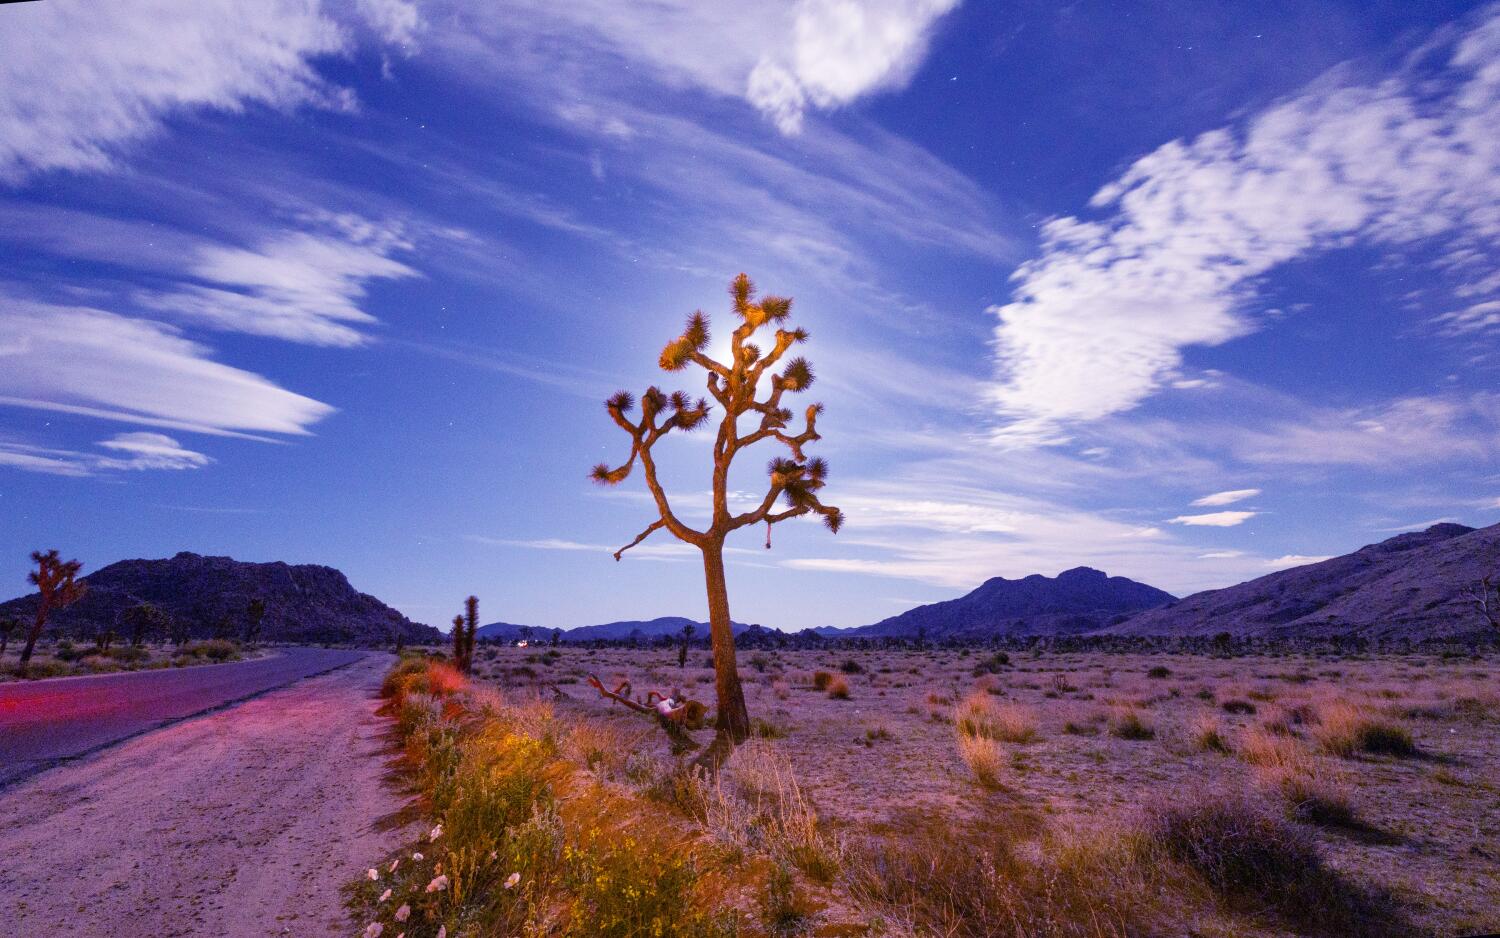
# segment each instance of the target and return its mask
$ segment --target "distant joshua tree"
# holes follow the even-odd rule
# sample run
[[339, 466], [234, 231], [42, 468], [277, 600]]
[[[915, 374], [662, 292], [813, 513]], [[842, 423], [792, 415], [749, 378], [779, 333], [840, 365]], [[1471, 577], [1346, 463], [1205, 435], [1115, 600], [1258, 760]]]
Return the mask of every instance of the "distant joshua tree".
[[99, 652], [104, 653], [108, 653], [116, 638], [116, 632], [112, 629], [105, 629], [95, 634], [95, 644]]
[[20, 657], [17, 672], [22, 678], [27, 675], [34, 648], [45, 627], [47, 619], [52, 611], [64, 609], [85, 596], [87, 584], [76, 579], [82, 565], [79, 560], [61, 561], [57, 549], [44, 552], [36, 551], [31, 554], [31, 559], [38, 567], [28, 574], [28, 581], [37, 587], [39, 596], [35, 617]]
[[696, 626], [692, 623], [688, 623], [683, 626], [678, 654], [680, 669], [685, 669], [686, 661], [691, 641], [696, 631]]
[[247, 645], [254, 646], [258, 640], [262, 623], [266, 612], [266, 603], [262, 598], [256, 597], [249, 600], [246, 610], [244, 640]]
[[11, 637], [14, 632], [19, 628], [21, 621], [18, 617], [12, 616], [0, 617], [0, 657], [3, 657]]
[[[793, 306], [790, 298], [756, 295], [750, 279], [743, 272], [729, 285], [733, 313], [740, 321], [731, 334], [729, 361], [721, 363], [704, 354], [710, 339], [709, 320], [700, 310], [689, 316], [684, 332], [665, 346], [658, 360], [663, 371], [678, 372], [693, 364], [705, 370], [707, 390], [723, 411], [713, 449], [711, 522], [701, 531], [689, 527], [674, 513], [659, 479], [653, 449], [670, 431], [691, 431], [707, 422], [711, 405], [704, 399], [693, 400], [680, 391], [668, 394], [653, 385], [642, 395], [639, 421], [628, 418], [636, 399], [627, 391], [619, 391], [605, 402], [610, 417], [631, 439], [630, 457], [616, 468], [602, 463], [591, 472], [596, 483], [614, 485], [626, 479], [638, 460], [659, 515], [632, 542], [613, 555], [617, 558], [662, 528], [701, 551], [704, 567], [717, 695], [716, 737], [703, 762], [716, 766], [750, 733], [750, 722], [737, 669], [723, 558], [725, 539], [733, 531], [764, 522], [768, 549], [773, 524], [811, 513], [818, 514], [835, 534], [845, 521], [840, 509], [822, 504], [818, 496], [828, 472], [823, 458], [805, 458], [803, 447], [820, 438], [814, 426], [823, 406], [815, 403], [805, 407], [803, 431], [794, 434], [787, 429], [794, 416], [782, 403], [783, 395], [805, 391], [813, 382], [813, 370], [803, 357], [792, 358], [777, 372], [773, 371], [787, 352], [809, 336], [802, 328], [783, 328]], [[729, 510], [729, 471], [738, 453], [765, 439], [781, 442], [791, 454], [769, 461], [769, 490], [756, 508], [734, 515]], [[776, 328], [768, 350], [750, 341], [766, 325]], [[759, 422], [742, 436], [737, 421], [746, 416]], [[770, 378], [766, 397], [757, 397], [762, 378]], [[783, 498], [787, 507], [772, 511]]]
[[472, 674], [474, 648], [478, 624], [478, 598], [470, 595], [465, 601], [465, 613], [454, 617], [452, 635], [454, 664], [464, 674]]
[[1492, 628], [1500, 632], [1500, 583], [1496, 583], [1496, 576], [1484, 576], [1469, 592], [1469, 596], [1476, 608]]
[[131, 647], [140, 647], [149, 635], [167, 632], [169, 623], [167, 615], [158, 607], [150, 603], [139, 603], [125, 609], [120, 616], [121, 624], [129, 631]]

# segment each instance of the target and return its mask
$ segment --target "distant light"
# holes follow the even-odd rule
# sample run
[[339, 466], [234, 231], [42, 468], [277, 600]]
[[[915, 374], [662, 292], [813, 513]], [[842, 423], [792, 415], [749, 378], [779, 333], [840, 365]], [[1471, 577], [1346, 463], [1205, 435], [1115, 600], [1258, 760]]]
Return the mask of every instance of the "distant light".
[[516, 647], [527, 647], [529, 644], [527, 640], [518, 640], [516, 643]]

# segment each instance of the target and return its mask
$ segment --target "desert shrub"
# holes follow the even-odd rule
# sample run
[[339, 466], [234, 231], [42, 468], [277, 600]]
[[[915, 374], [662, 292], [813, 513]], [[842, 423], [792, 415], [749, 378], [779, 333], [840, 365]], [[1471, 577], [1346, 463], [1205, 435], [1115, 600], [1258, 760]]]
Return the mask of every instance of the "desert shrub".
[[819, 670], [813, 673], [812, 680], [812, 684], [814, 689], [821, 692], [827, 690], [834, 677], [832, 673], [827, 671]]
[[405, 653], [400, 659], [386, 674], [381, 684], [380, 695], [385, 698], [392, 698], [405, 691], [409, 678], [426, 670], [428, 660], [426, 656], [414, 653]]
[[1277, 774], [1272, 781], [1274, 789], [1284, 802], [1288, 816], [1293, 820], [1320, 826], [1349, 828], [1360, 826], [1348, 790], [1341, 785], [1305, 771], [1285, 771]]
[[1000, 788], [1004, 762], [1004, 754], [998, 743], [991, 738], [959, 732], [957, 736], [958, 747], [962, 758], [980, 785], [986, 788]]
[[1107, 721], [1109, 735], [1120, 739], [1137, 741], [1154, 739], [1155, 731], [1137, 707], [1117, 707], [1110, 712]]
[[63, 639], [58, 641], [54, 649], [54, 656], [57, 660], [65, 662], [74, 662], [93, 652], [93, 648], [78, 648], [71, 640]]
[[692, 892], [698, 875], [690, 854], [684, 851], [650, 849], [656, 845], [642, 843], [635, 837], [616, 838], [593, 829], [564, 849], [564, 878], [574, 897], [569, 910], [567, 934], [605, 938], [637, 938], [641, 936], [706, 936], [730, 933], [727, 925], [715, 922], [716, 916], [694, 903]]
[[840, 676], [838, 677], [833, 677], [828, 683], [826, 688], [828, 697], [832, 699], [846, 700], [850, 698], [850, 686], [847, 680]]
[[779, 739], [788, 736], [785, 728], [771, 721], [757, 717], [752, 719], [751, 728], [752, 735], [765, 739]]
[[997, 652], [978, 663], [972, 670], [975, 677], [987, 674], [998, 674], [1010, 666], [1010, 658], [1006, 652]]
[[1404, 933], [1386, 902], [1353, 885], [1325, 864], [1312, 834], [1285, 819], [1262, 798], [1253, 794], [1212, 790], [1191, 794], [1178, 793], [1149, 807], [1141, 827], [1141, 849], [1181, 863], [1201, 876], [1222, 900], [1253, 913], [1272, 912], [1296, 926], [1299, 932], [1332, 935], [1380, 935]]
[[1170, 669], [1164, 666], [1154, 666], [1145, 673], [1147, 677], [1153, 679], [1164, 679], [1170, 677], [1172, 673]]
[[749, 663], [751, 667], [759, 673], [764, 673], [771, 666], [771, 659], [762, 653], [755, 653], [750, 656]]
[[954, 715], [954, 722], [960, 734], [1015, 743], [1031, 742], [1037, 738], [1037, 718], [1031, 710], [1015, 704], [998, 702], [985, 693], [972, 693], [957, 705]]
[[125, 645], [111, 648], [106, 654], [110, 658], [123, 663], [129, 664], [142, 662], [149, 658], [149, 651], [143, 647]]
[[237, 646], [231, 641], [224, 639], [213, 639], [185, 645], [179, 653], [198, 658], [206, 658], [213, 661], [220, 662], [239, 657]]
[[1410, 731], [1393, 719], [1380, 716], [1347, 703], [1336, 702], [1319, 709], [1319, 725], [1314, 729], [1314, 735], [1322, 748], [1331, 754], [1348, 757], [1361, 752], [1399, 756], [1415, 756], [1418, 751]]
[[812, 916], [812, 911], [805, 899], [798, 892], [792, 874], [785, 864], [776, 863], [768, 876], [766, 886], [761, 898], [761, 919], [772, 938], [788, 938], [803, 933]]
[[1190, 729], [1190, 738], [1193, 746], [1197, 751], [1215, 752], [1227, 755], [1230, 749], [1219, 720], [1210, 714], [1201, 714], [1195, 720]]
[[879, 724], [866, 728], [865, 738], [870, 742], [888, 740], [894, 738], [891, 730], [885, 724]]
[[1083, 736], [1097, 736], [1099, 731], [1097, 727], [1090, 723], [1070, 720], [1064, 723], [1063, 730], [1064, 734]]
[[864, 668], [855, 660], [851, 658], [844, 661], [840, 664], [839, 669], [843, 674], [860, 674], [864, 672]]
[[[27, 674], [27, 679], [40, 679], [67, 676], [75, 674], [76, 668], [64, 660], [34, 659], [30, 664]], [[17, 668], [13, 665], [9, 672], [14, 674]]]

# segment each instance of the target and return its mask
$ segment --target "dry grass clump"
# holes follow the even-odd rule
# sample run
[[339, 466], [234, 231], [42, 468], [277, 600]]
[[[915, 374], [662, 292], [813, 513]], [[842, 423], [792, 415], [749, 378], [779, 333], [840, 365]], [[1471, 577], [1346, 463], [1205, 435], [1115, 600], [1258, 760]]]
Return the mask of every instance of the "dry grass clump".
[[1361, 753], [1381, 754], [1404, 757], [1415, 756], [1419, 751], [1409, 730], [1392, 718], [1385, 717], [1343, 701], [1336, 701], [1320, 707], [1318, 724], [1314, 731], [1314, 735], [1321, 747], [1331, 754], [1348, 757]]
[[1238, 749], [1240, 757], [1249, 764], [1267, 768], [1290, 769], [1299, 768], [1307, 762], [1305, 750], [1294, 738], [1267, 730], [1259, 726], [1245, 728], [1240, 737]]
[[840, 867], [840, 845], [823, 830], [817, 811], [801, 790], [789, 761], [771, 744], [753, 740], [737, 748], [723, 772], [713, 779], [700, 772], [694, 775], [698, 796], [702, 799], [704, 826], [716, 840], [741, 852], [758, 852], [799, 869], [816, 882], [831, 882]]
[[855, 900], [872, 909], [896, 927], [895, 934], [940, 935], [949, 938], [1114, 938], [1169, 933], [1156, 925], [1175, 911], [1182, 897], [1165, 895], [1164, 883], [1155, 870], [1135, 861], [1128, 837], [1114, 832], [1078, 837], [1028, 830], [1028, 825], [1007, 826], [1008, 818], [956, 827], [947, 816], [911, 817], [892, 836], [867, 843], [850, 854], [846, 879]]
[[846, 700], [850, 698], [850, 686], [847, 680], [841, 676], [835, 676], [827, 683], [826, 690], [829, 699]]
[[1113, 709], [1107, 717], [1107, 726], [1110, 736], [1126, 740], [1149, 740], [1155, 738], [1155, 731], [1146, 718], [1138, 708], [1131, 706], [1121, 706]]
[[1224, 729], [1218, 718], [1210, 714], [1204, 713], [1196, 717], [1190, 728], [1190, 739], [1194, 750], [1226, 754], [1231, 751], [1225, 736]]
[[812, 685], [815, 690], [821, 692], [827, 690], [835, 676], [830, 672], [822, 670], [818, 670], [813, 673], [812, 678]]
[[962, 758], [973, 774], [977, 782], [983, 787], [991, 789], [1001, 788], [1001, 779], [1005, 760], [1003, 751], [996, 741], [987, 737], [959, 732], [957, 736], [958, 747]]
[[1037, 717], [1032, 710], [1013, 703], [998, 701], [985, 692], [974, 692], [965, 697], [957, 706], [954, 713], [954, 723], [961, 735], [1018, 743], [1031, 742], [1038, 738]]

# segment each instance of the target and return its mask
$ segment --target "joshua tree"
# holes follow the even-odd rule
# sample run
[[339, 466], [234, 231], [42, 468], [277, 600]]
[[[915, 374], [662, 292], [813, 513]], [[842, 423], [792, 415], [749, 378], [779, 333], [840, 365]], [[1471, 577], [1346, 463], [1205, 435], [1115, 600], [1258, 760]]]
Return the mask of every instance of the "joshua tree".
[[681, 640], [678, 655], [680, 669], [685, 669], [685, 666], [690, 643], [696, 631], [696, 626], [692, 623], [688, 623], [683, 626], [681, 633]]
[[179, 647], [185, 644], [191, 636], [191, 620], [181, 616], [174, 617], [163, 612], [166, 622], [165, 627], [169, 638], [173, 645]]
[[266, 604], [262, 598], [256, 597], [249, 600], [246, 610], [245, 643], [252, 646], [258, 641], [261, 625], [266, 612]]
[[[729, 361], [722, 363], [704, 354], [710, 339], [708, 318], [699, 310], [689, 317], [684, 332], [665, 346], [658, 360], [664, 371], [677, 372], [693, 365], [704, 369], [707, 389], [723, 412], [712, 451], [712, 501], [710, 522], [701, 531], [687, 526], [674, 512], [659, 480], [653, 447], [672, 431], [691, 431], [707, 422], [711, 405], [703, 398], [694, 401], [681, 391], [668, 394], [653, 385], [642, 395], [640, 420], [628, 418], [636, 399], [624, 390], [606, 400], [607, 413], [631, 439], [630, 457], [616, 468], [602, 463], [591, 472], [595, 482], [613, 485], [625, 480], [638, 461], [659, 515], [633, 541], [614, 554], [616, 559], [660, 529], [701, 550], [710, 618], [710, 634], [716, 678], [716, 738], [703, 762], [715, 766], [749, 735], [750, 723], [737, 670], [723, 559], [724, 540], [733, 531], [764, 522], [768, 549], [773, 524], [815, 512], [835, 534], [845, 520], [841, 511], [818, 500], [828, 469], [822, 458], [805, 458], [804, 447], [820, 438], [814, 427], [822, 405], [813, 403], [805, 409], [803, 431], [794, 434], [787, 428], [794, 414], [781, 403], [785, 394], [805, 391], [814, 381], [808, 361], [796, 356], [774, 371], [788, 350], [809, 338], [805, 330], [784, 328], [793, 300], [768, 295], [757, 299], [750, 279], [743, 272], [729, 285], [733, 312], [740, 322], [731, 333]], [[734, 458], [742, 451], [766, 439], [783, 443], [791, 453], [769, 461], [769, 489], [757, 507], [734, 515], [729, 510], [729, 471]], [[763, 326], [775, 328], [768, 350], [750, 341]], [[743, 436], [737, 422], [743, 417], [759, 421]], [[770, 380], [766, 396], [757, 398], [763, 377]], [[781, 498], [787, 503], [781, 511], [774, 510]]]
[[112, 629], [106, 629], [95, 634], [95, 640], [96, 647], [100, 653], [107, 653], [112, 645], [116, 637], [116, 632]]
[[1469, 590], [1469, 596], [1478, 611], [1493, 629], [1500, 631], [1500, 584], [1495, 584], [1495, 576], [1484, 576], [1474, 587]]
[[45, 552], [36, 551], [31, 554], [31, 559], [38, 567], [28, 574], [28, 581], [37, 587], [39, 596], [35, 617], [20, 657], [17, 673], [22, 677], [26, 676], [35, 645], [43, 631], [49, 614], [53, 611], [65, 608], [83, 597], [88, 585], [76, 579], [82, 565], [78, 560], [61, 561], [56, 549]]
[[478, 623], [478, 597], [470, 596], [465, 601], [465, 613], [454, 617], [452, 635], [454, 664], [464, 674], [472, 674], [473, 656]]
[[150, 603], [141, 603], [127, 608], [120, 615], [120, 623], [129, 630], [131, 647], [140, 647], [148, 635], [166, 631], [167, 618], [164, 612], [158, 607]]
[[10, 639], [15, 630], [21, 625], [21, 620], [14, 616], [0, 617], [0, 657], [3, 657], [8, 645]]

